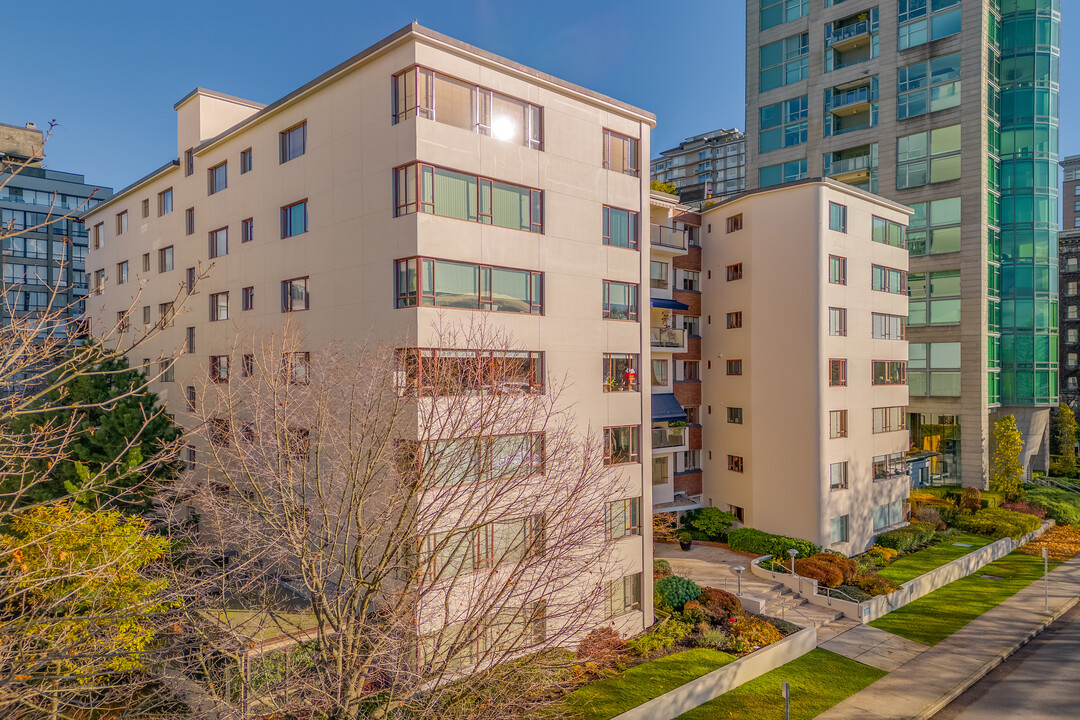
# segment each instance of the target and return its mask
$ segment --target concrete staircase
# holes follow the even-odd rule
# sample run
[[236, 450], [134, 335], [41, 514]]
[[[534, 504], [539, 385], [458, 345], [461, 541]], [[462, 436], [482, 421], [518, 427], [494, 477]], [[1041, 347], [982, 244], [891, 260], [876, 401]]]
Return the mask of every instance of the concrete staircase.
[[842, 612], [827, 608], [810, 604], [805, 598], [782, 585], [778, 584], [765, 598], [765, 614], [774, 617], [781, 618], [801, 627], [815, 626], [820, 629], [844, 617]]

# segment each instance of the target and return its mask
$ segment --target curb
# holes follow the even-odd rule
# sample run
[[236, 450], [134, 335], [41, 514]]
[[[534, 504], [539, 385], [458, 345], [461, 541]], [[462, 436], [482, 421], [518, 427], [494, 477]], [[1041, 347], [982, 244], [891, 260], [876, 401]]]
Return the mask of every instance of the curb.
[[1016, 641], [1004, 651], [999, 653], [992, 659], [988, 661], [975, 673], [962, 681], [948, 693], [927, 707], [923, 712], [916, 716], [913, 720], [927, 720], [932, 717], [999, 665], [1042, 632], [1054, 622], [1080, 602], [1080, 596], [1074, 596], [1067, 599], [1064, 604], [1052, 610], [1046, 618], [1027, 632], [1025, 636]]

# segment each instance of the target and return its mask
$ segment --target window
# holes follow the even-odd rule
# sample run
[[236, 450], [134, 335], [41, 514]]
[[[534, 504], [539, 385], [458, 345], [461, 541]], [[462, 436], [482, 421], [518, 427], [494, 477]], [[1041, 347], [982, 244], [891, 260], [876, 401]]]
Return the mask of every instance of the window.
[[726, 410], [727, 422], [733, 424], [743, 424], [743, 409], [736, 407], [728, 407]]
[[727, 328], [730, 329], [742, 328], [742, 311], [736, 311], [738, 312], [726, 313]]
[[605, 517], [606, 539], [612, 540], [641, 534], [641, 497], [636, 497], [605, 503]]
[[874, 433], [892, 432], [907, 429], [906, 418], [907, 418], [906, 407], [898, 406], [886, 407], [873, 408], [872, 414], [873, 420], [872, 428]]
[[638, 213], [630, 211], [604, 206], [603, 211], [603, 244], [638, 250]]
[[173, 361], [164, 361], [159, 363], [159, 374], [161, 382], [175, 382], [175, 369]]
[[492, 90], [460, 81], [422, 67], [412, 67], [394, 76], [394, 109], [393, 122], [396, 124], [412, 117], [419, 117], [448, 124], [502, 141], [540, 150], [543, 143], [542, 120], [542, 108]]
[[254, 376], [255, 368], [254, 354], [243, 354], [242, 359], [241, 376], [246, 378]]
[[194, 267], [190, 267], [185, 269], [185, 285], [187, 293], [191, 294], [193, 291], [197, 281], [196, 268]]
[[897, 118], [901, 120], [960, 105], [960, 96], [961, 54], [958, 52], [923, 62], [899, 68], [897, 79]]
[[842, 387], [847, 385], [847, 363], [846, 359], [829, 359], [829, 386], [834, 387]]
[[829, 336], [847, 336], [846, 308], [841, 308], [829, 307]]
[[169, 188], [158, 194], [158, 215], [163, 216], [169, 214], [173, 211], [173, 188]]
[[126, 332], [130, 327], [129, 317], [127, 312], [122, 311], [118, 311], [116, 325], [117, 329], [122, 332]]
[[543, 233], [543, 191], [425, 164], [413, 164], [395, 170], [395, 217], [418, 212], [530, 232]]
[[301, 234], [306, 233], [308, 229], [308, 223], [307, 200], [303, 200], [281, 208], [281, 238], [286, 238]]
[[310, 358], [310, 353], [305, 351], [284, 353], [282, 360], [282, 375], [285, 380], [291, 384], [306, 384], [309, 382], [311, 365]]
[[1078, 353], [1068, 353], [1066, 357], [1066, 366], [1071, 369], [1076, 368], [1078, 364]]
[[740, 213], [726, 218], [726, 232], [731, 233], [743, 229], [743, 215]]
[[306, 122], [304, 122], [280, 133], [280, 163], [284, 163], [301, 156], [305, 154], [306, 146]]
[[845, 438], [848, 436], [848, 412], [845, 408], [844, 410], [835, 410], [829, 412], [830, 439]]
[[760, 47], [759, 62], [759, 92], [763, 92], [808, 78], [809, 33], [802, 33]]
[[667, 289], [669, 285], [668, 282], [668, 263], [657, 261], [650, 261], [650, 280], [651, 288], [656, 289]]
[[910, 255], [938, 254], [959, 251], [961, 247], [961, 197], [954, 197], [910, 204], [914, 212], [909, 221], [907, 241]]
[[209, 299], [210, 307], [210, 321], [217, 321], [229, 319], [229, 292], [216, 293], [211, 294]]
[[682, 452], [682, 470], [699, 470], [701, 467], [701, 450], [690, 450]]
[[116, 235], [120, 235], [126, 232], [128, 228], [128, 213], [126, 210], [116, 214]]
[[123, 284], [128, 282], [129, 277], [128, 268], [129, 268], [128, 261], [124, 261], [117, 264], [117, 284]]
[[681, 271], [682, 281], [682, 289], [686, 291], [695, 292], [700, 292], [700, 272], [685, 270]]
[[210, 443], [217, 446], [228, 446], [231, 442], [231, 429], [229, 419], [211, 418], [209, 424], [209, 435]]
[[808, 15], [808, 0], [761, 0], [759, 31], [763, 31], [770, 28]]
[[768, 187], [803, 179], [807, 177], [807, 163], [806, 158], [760, 168], [759, 173], [759, 187]]
[[142, 210], [142, 218], [149, 218], [149, 199], [144, 199], [141, 204]]
[[830, 485], [830, 490], [842, 490], [848, 488], [848, 464], [845, 460], [844, 462], [831, 463], [829, 467]]
[[741, 456], [727, 455], [727, 466], [729, 471], [741, 473], [743, 472], [743, 459]]
[[726, 270], [727, 272], [727, 281], [730, 281], [742, 279], [743, 275], [743, 270], [742, 263], [739, 263], [727, 266]]
[[171, 302], [159, 303], [159, 314], [161, 327], [166, 327], [170, 325], [174, 316], [174, 304]]
[[762, 107], [760, 111], [759, 138], [759, 145], [761, 153], [801, 144], [807, 142], [808, 97], [804, 95], [799, 97]]
[[661, 360], [654, 359], [652, 362], [652, 386], [664, 386], [668, 385], [668, 360], [659, 359]]
[[254, 287], [252, 286], [242, 288], [242, 311], [246, 311], [254, 309]]
[[699, 417], [700, 406], [687, 406], [683, 409], [686, 411], [688, 425], [696, 425], [700, 424]]
[[828, 261], [829, 263], [829, 282], [833, 284], [846, 285], [846, 258], [838, 256], [829, 255]]
[[240, 152], [240, 173], [245, 174], [253, 169], [253, 153], [251, 148], [249, 148]]
[[741, 360], [726, 360], [726, 375], [733, 376], [738, 375], [742, 375], [742, 361]]
[[418, 305], [516, 313], [543, 314], [543, 273], [532, 271], [455, 262], [420, 257], [396, 261], [396, 307], [401, 308]]
[[835, 544], [847, 542], [848, 538], [848, 515], [830, 518], [830, 544]]
[[924, 0], [898, 0], [898, 49], [904, 50], [961, 32], [961, 0], [933, 0], [932, 4]]
[[514, 351], [427, 349], [410, 348], [398, 350], [399, 380], [399, 395], [448, 396], [487, 394], [542, 394], [544, 379], [543, 352]]
[[897, 138], [897, 166], [896, 189], [910, 188], [957, 179], [961, 176], [961, 141], [960, 124]]
[[906, 318], [902, 316], [878, 313], [872, 313], [872, 337], [876, 339], [899, 340], [904, 340], [906, 333]]
[[142, 311], [143, 321], [144, 325], [149, 325], [151, 322], [151, 306], [143, 306]]
[[642, 573], [637, 573], [620, 578], [610, 583], [608, 587], [607, 612], [607, 618], [612, 619], [641, 610], [642, 583]]
[[217, 356], [210, 356], [209, 361], [209, 376], [211, 381], [217, 383], [227, 383], [229, 379], [230, 356], [226, 355], [219, 355]]
[[905, 454], [902, 452], [898, 452], [879, 456], [874, 456], [872, 461], [873, 477], [875, 481], [888, 479], [906, 475], [907, 472], [906, 467]]
[[829, 206], [829, 229], [843, 233], [847, 233], [847, 207], [830, 201]]
[[700, 361], [682, 361], [683, 374], [682, 381], [700, 381]]
[[211, 195], [221, 191], [227, 188], [227, 161], [219, 164], [213, 167], [208, 170], [208, 194]]
[[195, 220], [194, 207], [185, 210], [185, 235], [193, 235], [195, 231]]
[[[100, 295], [104, 289], [105, 279], [105, 273], [104, 269], [94, 270], [92, 287], [94, 295]], [[8, 278], [7, 272], [8, 274], [13, 266], [9, 264], [5, 264], [5, 283], [10, 284], [15, 281], [6, 279]], [[1075, 306], [1072, 306], [1075, 310]]]
[[609, 170], [637, 177], [639, 173], [638, 140], [609, 130], [605, 129], [602, 136], [603, 146], [603, 167]]
[[159, 273], [162, 273], [170, 271], [174, 269], [174, 249], [172, 245], [165, 248], [159, 249], [158, 253], [159, 267]]
[[728, 506], [729, 512], [735, 515], [736, 521], [741, 523], [745, 522], [745, 511], [743, 507], [736, 506], [729, 504]]
[[934, 325], [957, 324], [961, 318], [961, 270], [947, 270], [929, 273], [908, 275], [909, 297], [909, 308], [908, 325]]
[[96, 250], [103, 247], [104, 235], [104, 223], [99, 223], [93, 226], [91, 236], [91, 247]]
[[896, 247], [904, 248], [906, 245], [905, 235], [906, 229], [904, 225], [874, 216], [872, 219], [872, 234], [871, 239], [876, 242]]
[[228, 227], [209, 232], [209, 256], [211, 259], [223, 256], [228, 254]]
[[872, 265], [872, 290], [898, 294], [907, 294], [907, 275], [906, 271], [877, 265]]
[[308, 277], [285, 280], [282, 284], [282, 298], [283, 300], [282, 311], [287, 312], [304, 311], [309, 309]]
[[185, 351], [188, 353], [194, 353], [196, 348], [195, 343], [195, 327], [186, 327], [186, 336]]
[[185, 386], [185, 395], [186, 409], [190, 412], [194, 412], [196, 409], [196, 388], [193, 386]]
[[682, 316], [682, 324], [684, 330], [688, 336], [700, 336], [700, 316]]
[[193, 150], [189, 149], [184, 152], [184, 168], [185, 176], [189, 176], [193, 174], [194, 170], [194, 165]]
[[603, 379], [605, 392], [626, 392], [638, 390], [638, 369], [640, 356], [636, 354], [606, 353], [603, 356]]
[[936, 343], [910, 343], [908, 366], [910, 370], [908, 381], [911, 396], [959, 397], [961, 393], [961, 344], [957, 342], [940, 342]]
[[604, 280], [603, 285], [602, 316], [607, 319], [638, 321], [638, 284], [626, 283]]
[[1080, 332], [1075, 328], [1069, 328], [1066, 332], [1066, 342], [1069, 344], [1075, 344], [1080, 342]]
[[652, 463], [652, 485], [659, 485], [667, 484], [671, 478], [669, 471], [669, 456], [654, 456]]
[[639, 462], [639, 438], [640, 426], [633, 425], [617, 427], [607, 427], [603, 429], [604, 445], [604, 465], [613, 465], [635, 463]]
[[873, 509], [873, 532], [880, 532], [893, 525], [896, 525], [903, 521], [903, 501], [899, 499], [894, 501], [877, 506]]
[[876, 386], [881, 385], [906, 385], [907, 361], [880, 361], [876, 360], [872, 362], [872, 384]]

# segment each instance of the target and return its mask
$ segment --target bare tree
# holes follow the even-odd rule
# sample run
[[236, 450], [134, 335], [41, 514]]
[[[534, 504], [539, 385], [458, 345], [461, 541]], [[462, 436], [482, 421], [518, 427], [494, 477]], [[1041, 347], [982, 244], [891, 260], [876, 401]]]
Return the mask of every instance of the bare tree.
[[222, 708], [238, 713], [317, 712], [333, 717], [500, 718], [521, 716], [547, 702], [569, 659], [558, 651], [606, 620], [607, 580], [625, 574], [608, 538], [629, 532], [629, 505], [607, 503], [618, 484], [605, 464], [600, 439], [577, 421], [560, 382], [545, 375], [540, 356], [518, 349], [506, 335], [483, 325], [438, 328], [438, 350], [336, 344], [307, 353], [302, 335], [289, 326], [276, 335], [257, 337], [217, 362], [197, 401], [204, 441], [187, 489], [176, 501], [176, 518], [197, 511], [198, 531], [188, 547], [216, 586], [186, 608], [185, 628], [200, 635], [205, 650], [187, 669]]

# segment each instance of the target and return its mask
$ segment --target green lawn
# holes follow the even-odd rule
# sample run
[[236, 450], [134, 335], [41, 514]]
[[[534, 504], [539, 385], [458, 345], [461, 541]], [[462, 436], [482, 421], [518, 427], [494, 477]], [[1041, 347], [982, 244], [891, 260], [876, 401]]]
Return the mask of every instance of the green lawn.
[[[1044, 575], [1042, 558], [1014, 552], [972, 574], [955, 581], [869, 624], [892, 633], [929, 645], [934, 645]], [[998, 580], [981, 577], [983, 575], [991, 575], [1004, 579]], [[1051, 569], [1061, 563], [1050, 561]]]
[[[960, 534], [954, 538], [908, 555], [881, 569], [878, 573], [899, 583], [906, 582], [927, 572], [950, 562], [992, 542], [989, 538], [972, 534]], [[967, 543], [972, 547], [958, 547], [953, 543]]]
[[616, 677], [609, 678], [580, 688], [567, 696], [563, 703], [571, 716], [592, 720], [606, 720], [615, 716], [734, 661], [737, 657], [713, 649], [701, 648], [684, 651], [642, 664], [627, 670]]
[[790, 687], [792, 720], [810, 720], [884, 676], [885, 672], [822, 649], [814, 649], [809, 653], [680, 716], [678, 720], [716, 720], [721, 718], [744, 720], [784, 720], [784, 701], [781, 694], [782, 682], [787, 681]]

